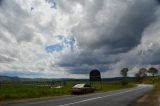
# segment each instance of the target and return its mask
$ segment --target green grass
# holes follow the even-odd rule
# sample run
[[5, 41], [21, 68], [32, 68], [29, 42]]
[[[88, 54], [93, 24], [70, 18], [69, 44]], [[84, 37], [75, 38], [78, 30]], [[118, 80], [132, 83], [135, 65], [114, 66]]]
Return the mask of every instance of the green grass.
[[[0, 86], [0, 101], [5, 100], [12, 100], [31, 98], [48, 97], [59, 96], [63, 95], [67, 95], [71, 94], [71, 89], [74, 84], [79, 83], [81, 82], [75, 82], [71, 81], [73, 82], [67, 82], [66, 86], [65, 86], [62, 88], [53, 88], [37, 86], [31, 86], [27, 85], [17, 84], [6, 85]], [[136, 85], [132, 83], [127, 84], [129, 85], [123, 86], [119, 83], [107, 83], [103, 82], [102, 85], [102, 89], [101, 86], [98, 82], [92, 85], [96, 88], [96, 92], [105, 91], [117, 90], [127, 88], [133, 87]]]
[[119, 83], [117, 84], [111, 84], [103, 83], [102, 85], [102, 89], [101, 87], [98, 83], [98, 85], [96, 85], [96, 91], [99, 91], [97, 92], [102, 91], [108, 91], [117, 90], [129, 88], [137, 86], [133, 83], [129, 83], [129, 84], [124, 86]]
[[31, 98], [43, 97], [56, 96], [65, 95], [70, 94], [70, 86], [65, 86], [65, 87], [60, 89], [58, 88], [52, 88], [46, 87], [34, 86], [18, 85], [8, 85], [4, 86], [1, 86], [0, 89], [0, 100], [5, 100], [16, 99]]

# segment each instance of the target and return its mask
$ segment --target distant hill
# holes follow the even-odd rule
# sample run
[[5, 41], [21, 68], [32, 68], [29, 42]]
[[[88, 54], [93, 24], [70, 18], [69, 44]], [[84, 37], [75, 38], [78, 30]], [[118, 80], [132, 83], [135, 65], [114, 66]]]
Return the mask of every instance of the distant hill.
[[9, 82], [14, 81], [19, 81], [21, 79], [17, 77], [2, 76], [0, 76], [0, 81], [5, 81]]
[[48, 81], [54, 81], [52, 80], [56, 81], [60, 81], [64, 80], [62, 81], [67, 80], [75, 80], [71, 78], [59, 78], [55, 79], [51, 78], [21, 78], [17, 77], [5, 76], [0, 76], [0, 82], [12, 82], [17, 81], [15, 82], [19, 81], [23, 81], [21, 82], [26, 81], [40, 81], [38, 82], [45, 81], [43, 82]]
[[[53, 79], [49, 78], [51, 79], [47, 78], [22, 78], [16, 77], [4, 76], [0, 76], [0, 80], [1, 82], [5, 81], [9, 82], [18, 81], [53, 81], [51, 80], [58, 81], [65, 81], [80, 80], [90, 80], [88, 79], [81, 79], [67, 78], [61, 78]], [[119, 81], [123, 79], [122, 77], [116, 77], [114, 78], [104, 78], [101, 80], [106, 81]], [[128, 77], [129, 80], [133, 80], [136, 78], [134, 77]]]
[[[113, 78], [104, 78], [101, 80], [108, 81], [118, 81], [123, 80], [123, 77], [115, 77]], [[134, 80], [136, 78], [134, 77], [127, 77], [128, 80]]]

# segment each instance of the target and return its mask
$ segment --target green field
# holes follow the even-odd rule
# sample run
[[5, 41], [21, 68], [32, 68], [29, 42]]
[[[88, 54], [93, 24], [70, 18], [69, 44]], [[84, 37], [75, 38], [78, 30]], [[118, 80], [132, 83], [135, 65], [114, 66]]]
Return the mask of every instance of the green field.
[[[54, 88], [39, 86], [27, 85], [21, 84], [17, 84], [1, 85], [0, 88], [0, 101], [7, 100], [23, 99], [32, 98], [47, 97], [51, 97], [65, 95], [70, 95], [71, 93], [71, 89], [74, 84], [78, 83], [82, 83], [84, 82], [68, 81], [65, 85], [64, 87], [60, 88]], [[100, 83], [96, 83], [92, 85], [95, 87], [96, 91], [97, 92], [106, 91], [117, 90], [127, 88], [133, 87], [136, 85], [132, 83], [127, 84], [129, 85], [123, 86], [119, 83], [110, 83], [102, 82], [102, 89]]]

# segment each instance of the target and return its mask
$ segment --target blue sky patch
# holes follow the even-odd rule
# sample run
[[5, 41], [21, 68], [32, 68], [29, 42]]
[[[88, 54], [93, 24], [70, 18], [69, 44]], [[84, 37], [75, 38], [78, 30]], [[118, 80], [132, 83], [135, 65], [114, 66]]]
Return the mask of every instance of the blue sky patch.
[[63, 50], [64, 46], [59, 44], [54, 44], [56, 45], [50, 45], [46, 47], [46, 51], [49, 53], [56, 52], [57, 51], [58, 52], [62, 50]]
[[55, 8], [56, 10], [56, 1], [54, 0], [45, 0], [50, 4], [51, 8]]
[[75, 42], [76, 42], [74, 38], [72, 37], [64, 40], [65, 44], [69, 45], [72, 51], [74, 48]]
[[74, 49], [76, 41], [74, 37], [65, 37], [61, 35], [58, 35], [58, 37], [57, 35], [55, 39], [57, 39], [61, 42], [56, 44], [47, 45], [46, 48], [45, 48], [48, 53], [57, 52], [62, 51], [65, 47], [71, 50], [72, 51], [74, 51]]

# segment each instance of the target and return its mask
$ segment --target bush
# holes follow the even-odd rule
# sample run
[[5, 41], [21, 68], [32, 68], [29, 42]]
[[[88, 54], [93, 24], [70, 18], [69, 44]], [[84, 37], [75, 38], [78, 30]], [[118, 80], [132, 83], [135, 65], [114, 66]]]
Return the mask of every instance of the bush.
[[128, 81], [126, 80], [122, 80], [121, 83], [123, 86], [128, 85]]

